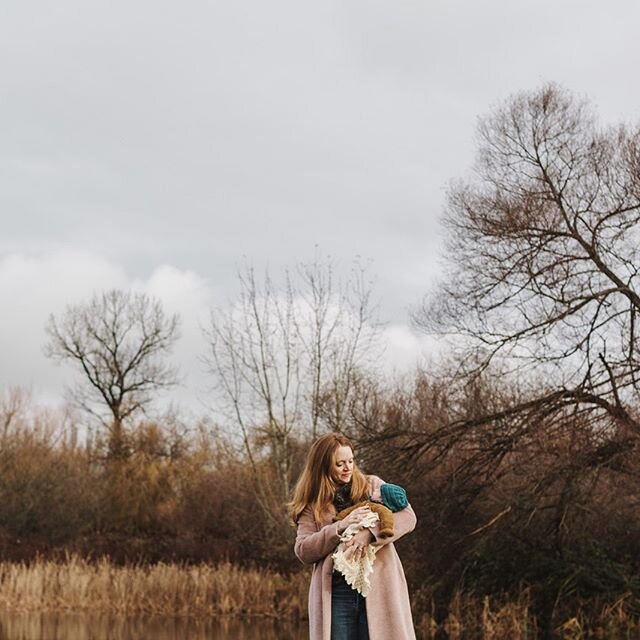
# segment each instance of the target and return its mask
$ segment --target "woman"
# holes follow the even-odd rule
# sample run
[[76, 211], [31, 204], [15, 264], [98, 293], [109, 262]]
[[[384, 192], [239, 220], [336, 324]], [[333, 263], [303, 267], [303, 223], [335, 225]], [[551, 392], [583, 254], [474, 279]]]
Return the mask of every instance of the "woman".
[[394, 514], [394, 537], [378, 538], [379, 525], [359, 531], [347, 544], [354, 558], [358, 558], [369, 544], [379, 547], [376, 554], [370, 590], [366, 599], [348, 585], [340, 574], [333, 571], [332, 554], [341, 541], [341, 535], [350, 524], [358, 524], [369, 511], [367, 507], [359, 507], [341, 521], [332, 522], [337, 511], [369, 497], [375, 501], [381, 501], [380, 487], [384, 483], [377, 476], [365, 476], [354, 463], [353, 446], [349, 439], [339, 434], [329, 433], [316, 440], [309, 451], [304, 469], [296, 486], [290, 507], [293, 520], [297, 527], [295, 553], [304, 564], [313, 564], [309, 598], [310, 640], [415, 640], [407, 587], [403, 569], [393, 544], [395, 540], [414, 529], [417, 520], [410, 505]]

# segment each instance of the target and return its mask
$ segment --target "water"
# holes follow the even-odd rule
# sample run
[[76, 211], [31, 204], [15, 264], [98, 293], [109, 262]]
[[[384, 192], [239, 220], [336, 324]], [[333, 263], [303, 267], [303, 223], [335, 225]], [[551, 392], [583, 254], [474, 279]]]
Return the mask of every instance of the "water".
[[99, 616], [76, 613], [17, 614], [0, 611], [0, 640], [207, 640], [300, 640], [308, 637], [308, 629], [306, 625], [275, 621], [262, 618], [239, 619], [196, 620], [153, 617], [137, 617]]

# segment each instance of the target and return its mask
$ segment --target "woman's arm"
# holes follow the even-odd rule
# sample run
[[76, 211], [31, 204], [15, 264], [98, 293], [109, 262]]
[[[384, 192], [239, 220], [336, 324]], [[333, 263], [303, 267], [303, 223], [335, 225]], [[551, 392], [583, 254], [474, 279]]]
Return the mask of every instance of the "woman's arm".
[[306, 564], [313, 564], [321, 560], [334, 551], [340, 541], [340, 536], [338, 532], [338, 523], [334, 523], [328, 524], [318, 530], [310, 507], [306, 507], [298, 519], [297, 534], [294, 547], [294, 551], [299, 560]]
[[[380, 524], [378, 523], [373, 527], [370, 530], [376, 539], [372, 544], [379, 546], [395, 541], [414, 530], [417, 522], [417, 518], [410, 504], [407, 507], [393, 514], [394, 526], [394, 536], [382, 539], [379, 535], [380, 529]], [[380, 499], [380, 488], [383, 482], [378, 476], [369, 476], [372, 492], [374, 499]]]

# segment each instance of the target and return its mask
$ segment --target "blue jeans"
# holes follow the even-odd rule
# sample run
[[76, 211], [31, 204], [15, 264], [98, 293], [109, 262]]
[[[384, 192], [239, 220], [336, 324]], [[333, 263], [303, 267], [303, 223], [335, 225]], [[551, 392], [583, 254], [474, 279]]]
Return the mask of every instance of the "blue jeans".
[[350, 587], [340, 572], [334, 572], [332, 579], [331, 635], [331, 640], [369, 640], [368, 628], [365, 599], [360, 593]]

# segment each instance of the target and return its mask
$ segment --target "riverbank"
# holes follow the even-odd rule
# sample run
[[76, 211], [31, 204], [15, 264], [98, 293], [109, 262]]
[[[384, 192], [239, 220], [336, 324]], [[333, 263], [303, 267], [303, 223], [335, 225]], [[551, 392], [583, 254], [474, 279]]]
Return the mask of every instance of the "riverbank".
[[[0, 563], [0, 608], [7, 612], [28, 613], [85, 612], [90, 615], [161, 616], [165, 618], [222, 619], [261, 617], [296, 623], [307, 619], [308, 571], [286, 575], [264, 569], [244, 568], [230, 563], [189, 565], [163, 563], [135, 566], [118, 566], [104, 559], [93, 563], [72, 555], [66, 561], [36, 560], [30, 563]], [[450, 640], [481, 638], [485, 640], [530, 640], [539, 635], [539, 623], [532, 609], [528, 591], [524, 590], [515, 598], [491, 598], [456, 592], [446, 611], [435, 619], [433, 602], [425, 590], [414, 593], [414, 616], [418, 638], [425, 640], [446, 637]], [[594, 607], [592, 602], [574, 615], [563, 616], [555, 629], [557, 638], [576, 639], [592, 636], [604, 638], [637, 638], [640, 626], [626, 599], [622, 598], [614, 603]]]
[[37, 560], [31, 563], [0, 563], [0, 606], [11, 611], [63, 611], [68, 610], [135, 615], [191, 616], [196, 617], [227, 616], [261, 616], [300, 619], [306, 617], [307, 603], [308, 575], [302, 573], [287, 576], [265, 570], [243, 568], [227, 563], [214, 566], [203, 564], [192, 566], [161, 563], [145, 566], [117, 566], [106, 560], [91, 563], [77, 557], [72, 557], [64, 562]]

